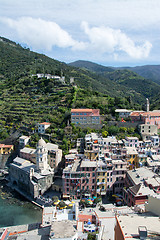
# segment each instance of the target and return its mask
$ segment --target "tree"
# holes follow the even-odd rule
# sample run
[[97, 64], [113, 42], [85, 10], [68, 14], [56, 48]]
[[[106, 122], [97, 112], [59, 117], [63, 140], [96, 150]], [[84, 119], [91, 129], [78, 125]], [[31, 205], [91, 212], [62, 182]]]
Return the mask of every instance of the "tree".
[[108, 135], [108, 131], [103, 131], [102, 134], [103, 137], [107, 137]]
[[114, 125], [110, 126], [108, 130], [109, 134], [110, 135], [114, 135], [114, 136], [118, 134], [119, 133], [119, 129], [118, 126], [112, 126]]

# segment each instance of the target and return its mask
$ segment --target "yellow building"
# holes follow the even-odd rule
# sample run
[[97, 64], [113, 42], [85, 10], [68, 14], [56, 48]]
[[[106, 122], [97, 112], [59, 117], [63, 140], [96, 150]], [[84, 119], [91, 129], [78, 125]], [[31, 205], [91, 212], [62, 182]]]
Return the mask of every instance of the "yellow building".
[[84, 150], [84, 154], [86, 158], [92, 160], [90, 161], [98, 160], [98, 152], [93, 150]]
[[132, 170], [134, 167], [137, 168], [139, 167], [139, 160], [138, 153], [136, 149], [137, 148], [131, 147], [126, 147], [126, 159], [128, 163], [129, 167], [129, 170]]
[[14, 147], [15, 146], [11, 145], [0, 144], [0, 154], [10, 154], [12, 151]]
[[97, 172], [97, 177], [96, 175], [97, 181], [97, 194], [101, 196], [102, 195], [106, 195], [107, 187], [107, 172], [106, 165], [102, 165], [98, 167]]

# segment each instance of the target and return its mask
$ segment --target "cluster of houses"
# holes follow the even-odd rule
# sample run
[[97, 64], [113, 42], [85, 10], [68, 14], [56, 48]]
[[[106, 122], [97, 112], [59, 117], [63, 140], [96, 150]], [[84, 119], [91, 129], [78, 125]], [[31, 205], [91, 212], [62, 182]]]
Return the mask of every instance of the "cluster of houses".
[[85, 143], [84, 154], [78, 154], [76, 150], [65, 156], [65, 167], [63, 171], [62, 182], [63, 180], [63, 194], [66, 195], [71, 196], [76, 199], [79, 199], [87, 197], [110, 195], [118, 194], [122, 196], [125, 203], [129, 206], [133, 206], [139, 203], [144, 203], [147, 199], [148, 195], [152, 193], [160, 193], [160, 179], [159, 175], [160, 167], [160, 155], [159, 136], [152, 136], [147, 140], [141, 141], [136, 137], [127, 137], [122, 140], [117, 140], [116, 137], [111, 137], [104, 138], [96, 133], [92, 133], [85, 136]]

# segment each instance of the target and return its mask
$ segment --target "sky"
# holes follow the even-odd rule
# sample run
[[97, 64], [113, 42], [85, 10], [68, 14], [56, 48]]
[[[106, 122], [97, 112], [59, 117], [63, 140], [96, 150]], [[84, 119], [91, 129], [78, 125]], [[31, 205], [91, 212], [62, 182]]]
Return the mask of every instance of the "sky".
[[0, 36], [5, 37], [37, 52], [42, 53], [50, 57], [67, 63], [79, 60], [91, 61], [106, 66], [128, 66], [149, 65], [160, 64], [160, 0], [0, 0]]

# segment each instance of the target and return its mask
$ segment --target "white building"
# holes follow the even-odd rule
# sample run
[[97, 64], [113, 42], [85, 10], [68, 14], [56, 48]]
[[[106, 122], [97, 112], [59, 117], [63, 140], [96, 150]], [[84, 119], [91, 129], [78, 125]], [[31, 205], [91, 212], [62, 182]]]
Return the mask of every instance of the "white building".
[[50, 127], [51, 123], [47, 122], [42, 122], [44, 123], [39, 123], [38, 126], [38, 133], [43, 134], [44, 134], [46, 129]]
[[27, 146], [28, 142], [29, 144], [30, 136], [26, 136], [22, 135], [19, 139], [19, 144], [20, 148], [24, 148], [26, 144]]

